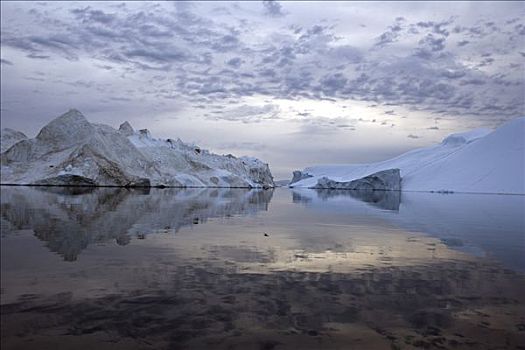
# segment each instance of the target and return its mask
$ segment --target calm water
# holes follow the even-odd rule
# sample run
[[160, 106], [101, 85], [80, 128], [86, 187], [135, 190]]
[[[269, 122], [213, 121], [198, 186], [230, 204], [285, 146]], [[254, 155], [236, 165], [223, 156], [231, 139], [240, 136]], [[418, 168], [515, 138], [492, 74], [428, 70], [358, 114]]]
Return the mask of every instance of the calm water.
[[525, 349], [525, 196], [402, 193], [371, 193], [279, 189], [272, 191], [213, 189], [154, 189], [147, 191], [104, 188], [88, 191], [18, 187], [1, 187], [1, 349], [207, 349], [409, 349]]

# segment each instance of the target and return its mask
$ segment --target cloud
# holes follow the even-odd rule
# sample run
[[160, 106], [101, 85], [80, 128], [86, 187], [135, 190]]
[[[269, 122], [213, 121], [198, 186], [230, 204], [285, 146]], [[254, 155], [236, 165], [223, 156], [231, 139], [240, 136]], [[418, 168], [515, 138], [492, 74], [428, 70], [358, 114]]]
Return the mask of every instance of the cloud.
[[92, 10], [89, 6], [84, 8], [79, 8], [70, 10], [71, 13], [75, 15], [76, 18], [80, 20], [84, 23], [91, 23], [96, 22], [104, 24], [109, 24], [115, 20], [115, 16], [112, 14], [108, 14], [100, 10]]
[[334, 74], [329, 74], [323, 77], [320, 81], [320, 88], [326, 96], [332, 96], [339, 90], [343, 90], [348, 80], [342, 73], [336, 73]]
[[431, 52], [442, 51], [445, 47], [445, 40], [447, 40], [443, 37], [437, 38], [432, 35], [433, 34], [428, 34], [427, 36], [419, 41], [420, 47], [420, 49], [433, 51]]
[[280, 109], [278, 105], [270, 104], [259, 106], [245, 105], [218, 112], [212, 117], [210, 119], [220, 120], [235, 121], [240, 121], [244, 123], [256, 123], [260, 122], [264, 120], [273, 119], [279, 119]]
[[[70, 65], [89, 65], [104, 72], [96, 77], [104, 84], [104, 79], [116, 85], [99, 84], [100, 93], [112, 94], [119, 81], [126, 81], [133, 93], [155, 104], [178, 98], [199, 105], [236, 103], [243, 104], [243, 99], [257, 96], [265, 98], [345, 101], [349, 100], [364, 101], [378, 105], [400, 106], [415, 110], [464, 116], [481, 115], [490, 118], [509, 118], [523, 112], [523, 80], [517, 73], [522, 66], [519, 48], [523, 26], [517, 11], [508, 11], [508, 16], [494, 16], [488, 21], [472, 13], [472, 19], [449, 15], [452, 11], [435, 11], [423, 4], [421, 11], [410, 15], [392, 15], [395, 19], [387, 24], [370, 21], [362, 32], [343, 24], [345, 5], [341, 4], [341, 13], [327, 9], [325, 19], [311, 19], [299, 11], [283, 16], [282, 5], [273, 1], [262, 2], [266, 15], [281, 17], [278, 26], [260, 13], [261, 4], [241, 3], [224, 6], [219, 10], [207, 3], [137, 3], [132, 6], [109, 3], [91, 3], [87, 6], [75, 3], [48, 4], [47, 9], [27, 3], [6, 3], [2, 8], [7, 13], [2, 24], [2, 47], [21, 53], [34, 61], [34, 66], [52, 67], [63, 63], [62, 58], [71, 61]], [[67, 69], [70, 75], [63, 78], [75, 83], [74, 69]], [[367, 18], [356, 17], [356, 23], [363, 23]], [[494, 103], [492, 108], [486, 104], [490, 97]]]
[[265, 14], [271, 16], [276, 17], [280, 17], [285, 15], [282, 11], [282, 7], [277, 0], [263, 0], [263, 5], [265, 9]]
[[360, 63], [363, 59], [363, 54], [360, 50], [355, 47], [348, 45], [339, 45], [329, 49], [328, 54], [331, 59], [338, 62], [342, 65], [347, 65], [353, 63]]
[[226, 64], [235, 68], [239, 68], [241, 65], [243, 61], [242, 60], [240, 57], [236, 57], [227, 61]]
[[437, 22], [433, 21], [419, 22], [416, 23], [416, 26], [427, 29], [431, 29], [432, 33], [444, 36], [446, 37], [449, 36], [449, 32], [447, 28], [449, 26], [454, 23], [454, 17], [449, 18], [449, 19]]
[[387, 31], [383, 32], [376, 40], [375, 46], [382, 47], [388, 44], [396, 42], [400, 38], [403, 31], [404, 30], [403, 25], [406, 20], [402, 17], [398, 17], [395, 19], [395, 23], [387, 28]]
[[263, 144], [254, 142], [228, 142], [226, 143], [222, 143], [216, 146], [217, 149], [222, 150], [237, 150], [246, 151], [260, 151], [268, 148], [267, 147], [267, 146]]

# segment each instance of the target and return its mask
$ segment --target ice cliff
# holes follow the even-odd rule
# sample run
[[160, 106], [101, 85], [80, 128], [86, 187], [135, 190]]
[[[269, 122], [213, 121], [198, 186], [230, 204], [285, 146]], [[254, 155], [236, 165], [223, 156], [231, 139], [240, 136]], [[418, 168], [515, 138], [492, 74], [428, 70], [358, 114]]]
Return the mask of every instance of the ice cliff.
[[294, 172], [291, 187], [326, 188], [347, 188], [358, 179], [361, 184], [366, 182], [367, 178], [381, 171], [399, 169], [402, 190], [413, 191], [460, 192], [516, 194], [525, 194], [525, 116], [511, 120], [493, 131], [486, 129], [480, 129], [449, 135], [438, 145], [414, 150], [389, 160], [370, 164], [314, 166]]
[[1, 177], [1, 184], [97, 185], [102, 186], [165, 186], [188, 187], [274, 187], [273, 178], [268, 165], [255, 158], [217, 155], [177, 140], [170, 139], [164, 140], [153, 138], [147, 129], [135, 131], [128, 122], [123, 123], [118, 130], [106, 125], [90, 123], [79, 111], [73, 109], [53, 120], [42, 129], [34, 139], [29, 139], [22, 134], [10, 129], [2, 129]]

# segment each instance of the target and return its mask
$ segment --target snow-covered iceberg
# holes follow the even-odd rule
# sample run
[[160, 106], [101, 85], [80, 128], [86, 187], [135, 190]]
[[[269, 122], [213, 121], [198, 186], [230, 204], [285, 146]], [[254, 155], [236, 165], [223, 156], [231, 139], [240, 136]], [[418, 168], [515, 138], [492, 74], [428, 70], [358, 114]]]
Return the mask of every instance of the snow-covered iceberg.
[[171, 139], [164, 140], [153, 138], [147, 129], [136, 131], [125, 121], [118, 130], [106, 125], [90, 123], [78, 110], [71, 110], [44, 126], [35, 139], [28, 139], [22, 134], [9, 130], [5, 133], [2, 129], [1, 177], [1, 184], [79, 185], [114, 186], [164, 186], [187, 187], [246, 187], [251, 188], [274, 187], [273, 178], [268, 165], [255, 158], [217, 155], [197, 147], [183, 143], [180, 139], [175, 140]]
[[449, 135], [438, 145], [414, 150], [389, 160], [370, 164], [314, 166], [295, 173], [290, 187], [324, 188], [345, 188], [342, 184], [365, 178], [378, 172], [395, 169], [400, 169], [402, 190], [415, 191], [463, 192], [484, 193], [525, 194], [525, 116], [511, 120], [493, 131], [486, 129], [478, 129], [467, 132]]
[[327, 177], [320, 178], [314, 188], [329, 189], [362, 190], [372, 190], [395, 191], [401, 190], [401, 184], [400, 169], [388, 169], [371, 174], [362, 178], [349, 181], [338, 181], [332, 180]]
[[0, 153], [4, 152], [16, 143], [22, 140], [27, 139], [27, 137], [24, 133], [8, 128], [4, 128], [1, 130], [0, 145], [1, 145], [0, 149]]

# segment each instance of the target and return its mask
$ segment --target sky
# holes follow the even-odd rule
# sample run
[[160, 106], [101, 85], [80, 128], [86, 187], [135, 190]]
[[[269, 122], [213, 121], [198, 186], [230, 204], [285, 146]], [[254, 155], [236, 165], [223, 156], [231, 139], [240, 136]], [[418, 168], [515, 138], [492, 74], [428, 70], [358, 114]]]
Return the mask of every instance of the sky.
[[409, 150], [438, 143], [448, 134], [480, 127], [494, 128], [508, 120], [525, 115], [525, 2], [278, 2], [274, 1], [224, 2], [217, 1], [197, 2], [17, 2], [1, 1], [1, 125], [24, 132], [31, 138], [48, 122], [72, 108], [79, 109], [89, 121], [117, 127], [128, 120], [135, 129], [148, 128], [155, 137], [181, 139], [217, 153], [255, 156], [268, 163], [276, 179], [289, 179], [293, 170], [319, 164], [336, 163], [363, 163], [387, 159]]

